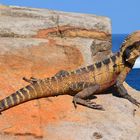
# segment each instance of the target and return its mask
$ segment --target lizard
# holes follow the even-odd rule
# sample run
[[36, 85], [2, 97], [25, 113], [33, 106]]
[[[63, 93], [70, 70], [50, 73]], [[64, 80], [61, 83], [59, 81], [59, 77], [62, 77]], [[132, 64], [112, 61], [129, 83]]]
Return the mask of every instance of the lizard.
[[42, 79], [32, 78], [28, 79], [24, 77], [23, 80], [30, 83], [28, 85], [20, 89], [8, 96], [1, 100], [0, 101], [0, 112], [2, 112], [10, 108], [22, 103], [35, 99], [47, 97], [51, 97], [61, 95], [69, 95], [73, 96], [73, 102], [76, 109], [78, 103], [79, 104], [85, 106], [89, 108], [100, 110], [104, 110], [104, 107], [101, 105], [91, 101], [89, 98], [90, 96], [94, 96], [95, 94], [99, 94], [111, 87], [113, 87], [118, 93], [121, 97], [128, 100], [133, 104], [134, 104], [139, 107], [140, 103], [130, 95], [128, 93], [123, 84], [127, 75], [131, 70], [136, 60], [140, 55], [140, 30], [129, 35], [122, 44], [119, 51], [113, 54], [113, 52], [111, 55], [100, 61], [92, 64], [72, 71], [68, 71], [62, 70], [51, 77]]

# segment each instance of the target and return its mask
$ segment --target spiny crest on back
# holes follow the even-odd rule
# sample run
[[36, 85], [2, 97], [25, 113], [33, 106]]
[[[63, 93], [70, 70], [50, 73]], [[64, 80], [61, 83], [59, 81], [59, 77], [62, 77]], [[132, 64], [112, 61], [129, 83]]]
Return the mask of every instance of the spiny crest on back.
[[127, 47], [131, 46], [135, 43], [139, 41], [140, 41], [140, 30], [139, 30], [135, 32], [134, 32], [126, 37], [126, 38], [122, 44], [120, 48], [120, 50], [123, 54], [124, 51], [124, 49], [125, 51]]

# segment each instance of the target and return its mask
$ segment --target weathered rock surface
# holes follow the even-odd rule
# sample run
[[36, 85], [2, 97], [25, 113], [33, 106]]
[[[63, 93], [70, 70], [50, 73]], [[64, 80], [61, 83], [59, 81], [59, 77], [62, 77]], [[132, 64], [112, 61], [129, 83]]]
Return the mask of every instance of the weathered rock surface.
[[[40, 37], [40, 43], [46, 45], [45, 48], [47, 49], [50, 45], [55, 46], [63, 52], [67, 53], [75, 53], [79, 52], [78, 59], [80, 61], [79, 66], [82, 65], [92, 63], [93, 60], [97, 60], [97, 58], [101, 59], [110, 53], [111, 43], [111, 28], [110, 19], [106, 17], [102, 17], [93, 15], [80, 14], [76, 13], [67, 13], [58, 11], [54, 11], [45, 9], [37, 9], [21, 7], [11, 7], [1, 6], [0, 13], [0, 37], [13, 38], [26, 38], [27, 40], [23, 42], [27, 43], [29, 38], [34, 38], [34, 40], [38, 40]], [[44, 43], [44, 38], [48, 43]], [[10, 39], [9, 42], [13, 42]], [[41, 42], [42, 39], [42, 43]], [[55, 48], [54, 49], [55, 52]]]
[[[0, 6], [0, 75], [0, 99], [1, 99], [9, 95], [13, 92], [27, 84], [22, 79], [23, 76], [28, 77], [34, 76], [32, 77], [42, 78], [54, 75], [58, 71], [63, 69], [67, 70], [71, 70], [81, 66], [86, 65], [103, 58], [110, 53], [111, 43], [111, 29], [110, 20], [105, 17], [101, 17], [93, 15], [78, 14], [72, 13], [67, 13], [42, 9], [37, 9], [16, 7]], [[95, 101], [98, 103], [103, 104], [106, 111], [99, 111], [80, 106], [75, 110], [72, 103], [72, 97], [68, 96], [53, 97], [47, 99], [45, 98], [31, 101], [10, 109], [2, 113], [0, 117], [0, 139], [5, 140], [5, 139], [14, 140], [32, 139], [55, 140], [93, 140], [97, 139], [110, 140], [127, 140], [131, 139], [135, 140], [140, 139], [140, 133], [139, 129], [140, 121], [140, 112], [138, 109], [126, 100], [115, 97], [110, 94], [105, 95], [98, 95]], [[128, 87], [130, 94], [140, 100], [140, 93]], [[136, 108], [137, 111], [133, 110]]]

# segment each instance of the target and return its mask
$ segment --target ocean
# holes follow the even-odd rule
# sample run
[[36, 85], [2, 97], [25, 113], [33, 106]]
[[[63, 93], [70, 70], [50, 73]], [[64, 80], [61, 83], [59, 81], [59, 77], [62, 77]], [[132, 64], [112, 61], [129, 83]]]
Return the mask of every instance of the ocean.
[[[140, 65], [139, 68], [133, 68], [132, 70], [127, 76], [125, 81], [132, 87], [135, 89], [140, 91]], [[113, 45], [112, 50], [114, 52], [119, 51], [119, 49], [122, 43], [127, 35], [128, 34], [113, 34], [112, 37], [112, 41]]]

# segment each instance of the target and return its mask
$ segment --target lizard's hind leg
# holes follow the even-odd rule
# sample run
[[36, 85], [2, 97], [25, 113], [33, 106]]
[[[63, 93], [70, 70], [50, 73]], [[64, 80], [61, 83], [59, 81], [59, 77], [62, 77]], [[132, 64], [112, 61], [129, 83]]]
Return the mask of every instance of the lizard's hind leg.
[[41, 79], [33, 78], [35, 77], [30, 77], [30, 79], [28, 79], [25, 77], [23, 77], [23, 80], [29, 83], [34, 84], [32, 83], [40, 80]]
[[99, 88], [99, 86], [98, 85], [94, 85], [89, 87], [88, 87], [79, 92], [73, 97], [73, 102], [76, 109], [78, 103], [79, 104], [93, 109], [104, 110], [103, 106], [102, 108], [102, 105], [100, 105], [90, 101], [91, 100], [86, 100], [84, 99], [90, 96], [96, 92]]

